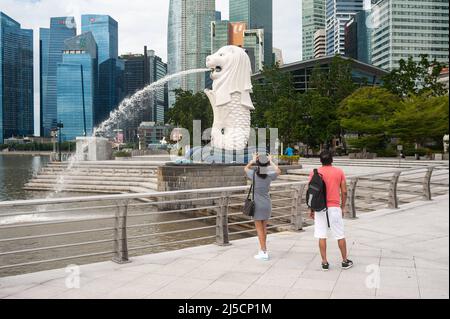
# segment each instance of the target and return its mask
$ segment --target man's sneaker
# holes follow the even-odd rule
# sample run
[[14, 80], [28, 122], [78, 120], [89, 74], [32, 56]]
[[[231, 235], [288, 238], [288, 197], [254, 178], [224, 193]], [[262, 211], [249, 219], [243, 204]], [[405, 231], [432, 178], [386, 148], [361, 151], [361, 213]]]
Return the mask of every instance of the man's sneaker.
[[254, 256], [255, 259], [260, 260], [267, 261], [269, 260], [269, 256], [267, 252], [260, 251], [257, 255]]
[[349, 268], [353, 267], [353, 261], [352, 261], [348, 259], [347, 260], [342, 262], [342, 269], [351, 269]]
[[328, 271], [329, 269], [329, 263], [322, 263], [321, 268], [322, 266], [322, 271]]

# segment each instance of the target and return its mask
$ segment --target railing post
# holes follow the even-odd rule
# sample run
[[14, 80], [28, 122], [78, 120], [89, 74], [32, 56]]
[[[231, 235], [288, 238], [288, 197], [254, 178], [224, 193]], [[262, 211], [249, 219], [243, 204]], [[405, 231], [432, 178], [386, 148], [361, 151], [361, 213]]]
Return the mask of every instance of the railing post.
[[401, 172], [395, 172], [391, 180], [389, 188], [389, 196], [388, 207], [392, 209], [398, 209], [399, 207], [397, 191], [397, 186], [398, 182]]
[[217, 210], [216, 225], [216, 244], [220, 246], [226, 246], [230, 245], [229, 240], [228, 220], [229, 198], [229, 193], [225, 192], [221, 194], [219, 205], [219, 209]]
[[429, 167], [424, 177], [423, 184], [423, 196], [425, 200], [432, 200], [431, 185], [431, 179], [434, 169], [434, 167]]
[[128, 204], [128, 200], [123, 202], [117, 202], [117, 209], [115, 217], [114, 246], [115, 256], [113, 257], [113, 261], [119, 264], [129, 263], [128, 249], [127, 234], [127, 222]]
[[356, 193], [357, 184], [359, 180], [358, 178], [354, 178], [352, 179], [351, 179], [348, 191], [348, 202], [349, 210], [352, 219], [356, 219], [357, 218], [356, 211], [356, 207], [355, 203]]
[[293, 231], [298, 231], [303, 230], [303, 218], [301, 208], [302, 201], [303, 197], [303, 193], [306, 186], [307, 185], [303, 184], [298, 186], [294, 186], [292, 192], [293, 196], [292, 200], [291, 219], [291, 220]]

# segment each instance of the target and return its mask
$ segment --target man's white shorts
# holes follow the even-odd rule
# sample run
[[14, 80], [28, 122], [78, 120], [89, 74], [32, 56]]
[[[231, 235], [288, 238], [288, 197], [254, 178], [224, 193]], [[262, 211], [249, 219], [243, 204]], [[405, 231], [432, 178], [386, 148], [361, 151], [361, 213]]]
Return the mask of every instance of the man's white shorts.
[[330, 229], [333, 236], [336, 240], [345, 239], [344, 230], [344, 225], [341, 208], [337, 207], [328, 207], [328, 213], [330, 224], [330, 228], [328, 228], [326, 213], [326, 211], [317, 212], [315, 213], [314, 236], [319, 239], [328, 239], [328, 230]]

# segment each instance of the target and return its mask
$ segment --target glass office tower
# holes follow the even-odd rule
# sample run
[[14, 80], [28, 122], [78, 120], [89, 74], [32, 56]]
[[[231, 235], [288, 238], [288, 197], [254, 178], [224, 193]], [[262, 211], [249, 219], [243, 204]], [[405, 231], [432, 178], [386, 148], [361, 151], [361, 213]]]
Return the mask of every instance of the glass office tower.
[[92, 135], [95, 124], [99, 122], [99, 115], [96, 106], [96, 100], [98, 79], [97, 46], [94, 38], [91, 32], [87, 32], [65, 41], [62, 62], [58, 64], [57, 73], [57, 92], [58, 114], [58, 120], [64, 124], [62, 135], [63, 140], [73, 140], [79, 136], [88, 136]]
[[57, 64], [62, 61], [62, 52], [64, 48], [64, 41], [75, 36], [77, 32], [74, 17], [55, 17], [50, 19], [50, 28], [40, 28], [40, 115], [41, 119], [40, 126], [40, 132], [41, 136], [49, 137], [52, 129], [56, 127], [57, 111], [56, 90]]
[[273, 7], [272, 0], [230, 0], [229, 6], [230, 14], [230, 22], [245, 22], [247, 25], [247, 29], [264, 29], [264, 63], [268, 65], [273, 64]]
[[110, 112], [117, 107], [121, 100], [121, 96], [118, 96], [118, 92], [117, 87], [121, 85], [115, 82], [118, 78], [116, 74], [118, 57], [118, 23], [111, 17], [107, 15], [82, 15], [82, 33], [91, 32], [98, 46], [98, 69], [99, 83], [99, 120], [102, 121], [108, 117]]
[[372, 7], [373, 15], [377, 18], [373, 21], [372, 42], [372, 64], [384, 69], [391, 70], [398, 67], [400, 59], [406, 59], [411, 56], [417, 62], [420, 58], [420, 54], [428, 54], [430, 60], [436, 59], [438, 61], [448, 65], [449, 61], [449, 0], [429, 0], [417, 1], [395, 0], [382, 0]]
[[[206, 67], [205, 66], [206, 57], [211, 54], [210, 33], [210, 23], [215, 20], [215, 0], [171, 0], [169, 9], [168, 30], [168, 74], [173, 74], [181, 71]], [[208, 75], [204, 73], [198, 73], [174, 80], [169, 82], [169, 105], [172, 106], [175, 102], [175, 95], [174, 90], [178, 88], [195, 92], [203, 91], [206, 86], [206, 79]]]
[[345, 55], [345, 26], [349, 20], [353, 18], [357, 13], [363, 10], [364, 4], [364, 0], [327, 0], [326, 7], [326, 55], [334, 55], [336, 54]]
[[325, 8], [326, 0], [303, 0], [302, 5], [302, 60], [306, 60], [314, 58], [314, 35], [317, 30], [321, 29], [325, 29]]
[[33, 30], [22, 29], [19, 23], [0, 11], [0, 144], [6, 139], [15, 136], [21, 136], [34, 135], [34, 109], [33, 64]]

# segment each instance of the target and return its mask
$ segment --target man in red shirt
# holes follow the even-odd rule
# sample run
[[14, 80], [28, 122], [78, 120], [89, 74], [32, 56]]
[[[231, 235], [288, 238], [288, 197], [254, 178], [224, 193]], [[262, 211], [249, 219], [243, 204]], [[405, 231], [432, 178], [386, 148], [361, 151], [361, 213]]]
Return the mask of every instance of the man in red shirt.
[[[333, 161], [332, 155], [330, 151], [325, 151], [320, 154], [320, 160], [323, 166], [317, 170], [326, 184], [326, 189], [328, 213], [331, 233], [333, 234], [334, 238], [338, 240], [338, 244], [342, 257], [342, 269], [348, 269], [353, 266], [353, 262], [347, 258], [347, 252], [346, 241], [344, 233], [344, 227], [343, 218], [346, 212], [347, 189], [346, 182], [346, 178], [344, 172], [340, 169], [332, 165]], [[312, 209], [310, 215], [315, 222], [314, 228], [314, 236], [319, 239], [319, 246], [322, 259], [322, 270], [329, 271], [329, 265], [326, 254], [328, 229], [326, 210], [319, 212], [314, 212]], [[313, 172], [309, 175], [311, 180]]]

